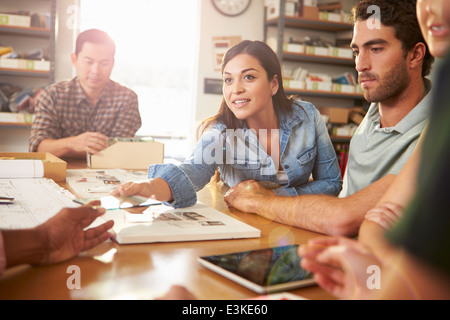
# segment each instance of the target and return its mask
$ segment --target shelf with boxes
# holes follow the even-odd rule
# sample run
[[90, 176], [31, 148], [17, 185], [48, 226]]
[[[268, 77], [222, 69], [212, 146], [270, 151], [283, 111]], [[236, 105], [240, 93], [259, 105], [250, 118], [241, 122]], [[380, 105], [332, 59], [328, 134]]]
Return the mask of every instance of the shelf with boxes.
[[[37, 58], [31, 58], [26, 56], [36, 56], [36, 50], [32, 53], [19, 54], [11, 45], [0, 43], [0, 74], [6, 74], [9, 76], [41, 76], [53, 79], [52, 61], [54, 60], [54, 53], [48, 52], [48, 55], [38, 53]], [[40, 22], [36, 22], [34, 27], [31, 23], [31, 16], [28, 14], [19, 15], [2, 13], [0, 11], [0, 34], [6, 36], [12, 37], [16, 39], [21, 38], [25, 40], [41, 38], [45, 46], [54, 47], [54, 33], [54, 26], [52, 26], [50, 18], [45, 21], [43, 26]], [[48, 51], [55, 51], [50, 49]]]
[[[352, 51], [347, 44], [346, 48], [338, 45], [338, 41], [323, 40], [318, 36], [304, 36], [304, 40], [296, 41], [291, 35], [287, 40], [288, 29], [326, 32], [327, 33], [351, 32], [353, 28], [351, 24], [344, 22], [349, 17], [344, 13], [321, 12], [317, 6], [309, 6], [304, 4], [318, 5], [316, 0], [266, 0], [265, 26], [264, 39], [276, 51], [280, 61], [285, 66], [287, 62], [298, 62], [307, 63], [309, 68], [312, 64], [321, 65], [342, 66], [346, 67], [354, 73], [354, 60]], [[337, 82], [331, 77], [327, 84], [322, 79], [311, 80], [307, 74], [300, 78], [291, 76], [295, 71], [284, 68], [284, 75], [286, 90], [291, 94], [300, 94], [311, 97], [315, 96], [346, 99], [364, 100], [362, 93], [355, 80], [347, 82]], [[271, 37], [267, 29], [274, 26], [277, 30], [276, 35]], [[284, 11], [285, 15], [278, 15]]]
[[365, 111], [362, 107], [346, 108], [324, 107], [318, 107], [325, 123], [327, 123], [328, 130], [337, 156], [337, 158], [342, 174], [344, 174], [347, 164], [348, 158], [349, 144], [352, 137], [364, 117]]
[[[295, 16], [295, 11], [290, 17], [289, 15], [282, 17], [282, 18], [286, 27], [298, 28], [319, 30], [322, 31], [331, 31], [336, 32], [343, 31], [347, 31], [352, 29], [352, 25], [348, 23], [341, 21], [339, 22], [327, 20], [319, 20], [314, 13], [308, 13], [308, 15], [304, 14], [303, 16]], [[266, 25], [270, 25], [275, 26], [279, 24], [281, 18], [278, 16], [271, 16], [273, 17], [266, 16]]]
[[26, 36], [30, 36], [39, 37], [43, 38], [50, 39], [51, 35], [51, 29], [43, 27], [31, 27], [18, 26], [2, 25], [0, 21], [0, 33], [5, 34], [19, 35]]
[[55, 81], [55, 43], [56, 33], [55, 29], [56, 13], [56, 0], [43, 0], [39, 1], [29, 0], [3, 0], [0, 4], [0, 112], [4, 115], [0, 117], [0, 126], [7, 126], [11, 125], [29, 127], [31, 121], [19, 119], [30, 119], [29, 113], [33, 111], [29, 106], [32, 99], [39, 89]]
[[32, 122], [33, 118], [33, 115], [29, 113], [20, 113], [4, 112], [0, 112], [0, 122], [4, 125], [18, 126], [31, 127]]
[[284, 87], [288, 95], [295, 95], [302, 99], [308, 100], [318, 107], [327, 126], [343, 173], [345, 170], [350, 140], [362, 118], [367, 108], [367, 103], [357, 82], [354, 58], [350, 45], [354, 25], [348, 23], [348, 14], [344, 11], [349, 9], [359, 0], [335, 0], [331, 3], [326, 0], [265, 0], [264, 40], [277, 54], [283, 69]]

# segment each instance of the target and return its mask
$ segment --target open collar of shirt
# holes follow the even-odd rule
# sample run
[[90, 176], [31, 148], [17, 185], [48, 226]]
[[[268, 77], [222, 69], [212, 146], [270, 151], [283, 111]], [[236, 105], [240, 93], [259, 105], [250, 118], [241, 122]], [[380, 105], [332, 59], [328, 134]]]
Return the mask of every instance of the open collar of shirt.
[[[283, 135], [289, 134], [293, 127], [303, 122], [307, 116], [311, 116], [312, 115], [307, 115], [305, 110], [301, 109], [301, 105], [299, 102], [298, 105], [294, 102], [292, 112], [279, 113], [280, 139], [282, 134]], [[238, 133], [237, 136], [243, 139], [253, 147], [259, 147], [259, 142], [258, 137], [254, 131], [254, 130], [249, 129], [247, 125], [244, 120], [242, 129], [236, 129], [236, 134], [241, 130], [242, 135]], [[222, 123], [217, 123], [214, 128], [219, 131], [223, 138], [228, 139], [226, 132], [227, 130], [226, 126]]]
[[[79, 106], [84, 104], [91, 105], [87, 96], [82, 87], [78, 77], [75, 77], [74, 82], [74, 88], [76, 103]], [[111, 81], [108, 81], [101, 93], [97, 102], [97, 105], [108, 97], [111, 86]]]
[[278, 116], [279, 116], [279, 121], [280, 129], [285, 129], [283, 130], [289, 131], [294, 127], [304, 121], [306, 116], [307, 116], [306, 111], [302, 109], [300, 102], [294, 102], [292, 105], [292, 111], [288, 113], [286, 112], [280, 112]]
[[378, 103], [372, 103], [369, 109], [368, 114], [369, 119], [371, 120], [374, 126], [375, 130], [389, 133], [395, 131], [401, 134], [407, 132], [412, 128], [423, 121], [425, 121], [429, 118], [431, 110], [431, 82], [426, 79], [425, 84], [427, 95], [405, 116], [398, 124], [393, 127], [387, 127], [381, 128], [380, 121], [380, 117], [379, 112]]
[[[281, 112], [278, 114], [280, 130], [280, 136], [282, 132], [288, 132], [295, 126], [300, 123], [304, 121], [304, 119], [302, 115], [294, 110], [291, 110], [293, 111], [288, 113], [286, 112]], [[252, 129], [251, 131], [247, 126], [245, 122], [244, 121], [243, 131], [248, 133], [247, 134], [248, 134], [250, 138], [249, 142], [254, 143], [252, 144], [257, 145], [259, 144], [257, 135], [256, 134]], [[247, 130], [250, 130], [250, 132], [247, 132]], [[305, 114], [304, 112], [301, 113]]]

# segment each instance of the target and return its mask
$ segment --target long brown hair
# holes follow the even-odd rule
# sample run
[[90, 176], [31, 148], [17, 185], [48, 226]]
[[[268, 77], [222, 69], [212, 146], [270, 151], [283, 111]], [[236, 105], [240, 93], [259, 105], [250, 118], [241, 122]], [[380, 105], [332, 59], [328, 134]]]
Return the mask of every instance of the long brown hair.
[[[221, 68], [223, 73], [225, 67], [230, 60], [240, 54], [248, 54], [256, 58], [267, 73], [268, 81], [271, 81], [277, 75], [279, 87], [277, 92], [272, 98], [275, 111], [278, 117], [282, 113], [287, 113], [292, 111], [292, 106], [293, 98], [288, 98], [284, 90], [281, 68], [279, 61], [274, 51], [266, 44], [260, 41], [256, 41], [244, 40], [228, 50], [223, 59]], [[237, 119], [227, 105], [223, 97], [219, 110], [217, 114], [204, 120], [200, 126], [202, 133], [211, 125], [219, 122], [225, 124], [227, 129], [238, 129], [244, 127], [244, 120]]]
[[[240, 54], [249, 54], [258, 60], [260, 64], [266, 71], [269, 83], [277, 75], [279, 88], [276, 94], [272, 96], [272, 100], [275, 111], [279, 120], [281, 113], [290, 113], [292, 110], [293, 97], [287, 98], [283, 85], [281, 66], [275, 52], [267, 45], [263, 42], [257, 41], [244, 40], [228, 50], [223, 59], [221, 69], [223, 74], [225, 67], [230, 60]], [[228, 107], [224, 98], [222, 100], [218, 113], [211, 117], [204, 120], [200, 125], [200, 130], [202, 133], [209, 127], [217, 123], [223, 123], [226, 129], [238, 129], [244, 127], [244, 120], [238, 119]], [[220, 175], [217, 169], [213, 181], [218, 182], [220, 179]]]

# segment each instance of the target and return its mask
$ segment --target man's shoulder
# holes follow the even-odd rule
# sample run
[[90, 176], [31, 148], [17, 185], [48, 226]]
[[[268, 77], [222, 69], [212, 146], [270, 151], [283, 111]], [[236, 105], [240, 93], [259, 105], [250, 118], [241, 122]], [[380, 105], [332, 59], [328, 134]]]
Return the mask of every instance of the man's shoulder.
[[45, 89], [48, 93], [52, 93], [65, 92], [72, 90], [75, 88], [75, 79], [70, 79], [72, 80], [65, 80], [48, 85]]
[[115, 92], [121, 94], [136, 95], [136, 93], [130, 88], [117, 82], [110, 79], [107, 84], [106, 89], [112, 92]]
[[54, 83], [47, 86], [42, 89], [37, 97], [38, 101], [42, 101], [44, 104], [48, 105], [52, 103], [51, 101], [55, 101], [60, 99], [64, 99], [73, 95], [74, 89], [75, 88], [73, 79], [71, 80], [66, 80]]

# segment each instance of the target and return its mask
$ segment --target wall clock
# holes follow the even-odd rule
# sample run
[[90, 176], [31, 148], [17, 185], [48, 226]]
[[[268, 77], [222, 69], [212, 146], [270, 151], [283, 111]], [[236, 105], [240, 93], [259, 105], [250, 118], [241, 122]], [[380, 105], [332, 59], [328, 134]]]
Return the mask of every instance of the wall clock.
[[227, 16], [237, 16], [241, 14], [246, 11], [250, 4], [251, 0], [211, 0], [215, 8], [221, 13]]

